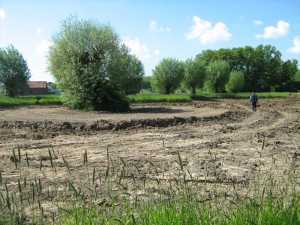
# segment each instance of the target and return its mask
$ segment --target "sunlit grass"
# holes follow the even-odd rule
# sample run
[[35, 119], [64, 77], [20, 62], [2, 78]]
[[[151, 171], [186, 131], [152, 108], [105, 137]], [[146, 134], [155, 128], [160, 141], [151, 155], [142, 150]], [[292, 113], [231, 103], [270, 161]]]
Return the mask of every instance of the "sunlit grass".
[[[173, 94], [165, 95], [154, 93], [148, 92], [144, 93], [140, 93], [135, 95], [131, 95], [127, 96], [130, 102], [145, 102], [143, 103], [152, 102], [190, 102], [193, 100], [203, 100], [224, 99], [247, 99], [250, 97], [251, 93], [198, 93], [195, 95], [191, 95], [186, 93], [178, 94]], [[257, 93], [258, 97], [261, 98], [287, 98], [295, 96], [300, 96], [300, 93], [277, 92], [264, 92], [262, 93]]]
[[150, 102], [189, 102], [191, 101], [191, 97], [187, 94], [173, 94], [167, 95], [152, 93], [141, 93], [139, 94], [126, 96], [130, 102], [141, 102], [145, 103]]
[[41, 105], [58, 104], [62, 104], [62, 102], [59, 95], [40, 95], [38, 96], [20, 96], [16, 97], [0, 96], [0, 106], [7, 107], [13, 106], [32, 105]]
[[[178, 102], [190, 102], [194, 100], [202, 100], [225, 99], [247, 99], [252, 93], [197, 93], [196, 95], [192, 95], [185, 93], [164, 95], [150, 92], [145, 92], [133, 95], [128, 95], [127, 98], [130, 103], [144, 103], [167, 102], [173, 103]], [[0, 96], [0, 106], [5, 107], [27, 105], [40, 105], [59, 104], [63, 104], [60, 96], [56, 95], [41, 95], [39, 96], [21, 96], [12, 98], [5, 96]], [[268, 92], [264, 93], [257, 93], [259, 98], [287, 98], [295, 96], [300, 96], [300, 93], [276, 92]]]
[[[80, 208], [74, 209], [62, 216], [60, 222], [63, 224], [153, 224], [189, 224], [194, 225], [201, 224], [205, 225], [218, 224], [238, 225], [249, 224], [273, 224], [277, 225], [292, 224], [300, 224], [300, 197], [293, 193], [292, 196], [281, 194], [275, 195], [259, 192], [252, 198], [245, 196], [243, 200], [239, 201], [225, 202], [223, 196], [216, 197], [211, 201], [202, 201], [192, 193], [185, 195], [180, 192], [177, 196], [169, 199], [159, 199], [148, 203], [144, 202], [135, 207], [128, 207], [124, 210], [120, 210], [112, 208], [106, 208], [103, 212], [103, 208], [91, 207], [84, 209]], [[182, 186], [182, 192], [186, 191], [187, 187]], [[276, 191], [275, 187], [272, 191]]]

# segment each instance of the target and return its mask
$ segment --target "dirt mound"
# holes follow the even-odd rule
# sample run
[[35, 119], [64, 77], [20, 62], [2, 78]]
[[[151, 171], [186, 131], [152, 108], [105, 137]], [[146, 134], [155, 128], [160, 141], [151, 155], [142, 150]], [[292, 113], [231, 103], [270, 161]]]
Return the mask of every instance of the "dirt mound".
[[[61, 134], [66, 135], [80, 135], [95, 134], [100, 131], [113, 131], [133, 129], [148, 128], [159, 128], [171, 126], [175, 126], [183, 124], [201, 124], [214, 123], [218, 122], [227, 123], [236, 121], [240, 120], [245, 117], [246, 112], [232, 111], [228, 111], [216, 116], [204, 116], [196, 117], [198, 116], [184, 117], [160, 118], [146, 119], [135, 119], [119, 121], [104, 120], [96, 121], [91, 123], [83, 122], [71, 122], [41, 121], [0, 121], [0, 128], [9, 130], [16, 129], [21, 130], [25, 130], [27, 134], [23, 134], [23, 137], [33, 138], [38, 139], [54, 137]], [[8, 139], [4, 136], [11, 136], [12, 134], [7, 135], [2, 135], [2, 139]], [[148, 110], [144, 108], [143, 111]]]

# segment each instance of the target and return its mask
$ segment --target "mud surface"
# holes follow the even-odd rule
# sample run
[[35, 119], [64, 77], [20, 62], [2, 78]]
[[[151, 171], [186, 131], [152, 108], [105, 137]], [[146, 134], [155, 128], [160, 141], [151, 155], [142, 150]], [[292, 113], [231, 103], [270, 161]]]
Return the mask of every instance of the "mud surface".
[[[125, 174], [122, 179], [134, 176], [141, 181], [143, 176], [150, 180], [160, 179], [169, 180], [181, 177], [184, 170], [186, 180], [193, 180], [217, 183], [222, 187], [229, 183], [251, 181], [258, 170], [263, 173], [272, 173], [276, 170], [276, 177], [295, 165], [295, 157], [299, 155], [300, 135], [300, 99], [294, 98], [286, 99], [261, 99], [256, 112], [251, 111], [249, 102], [245, 100], [230, 100], [198, 101], [187, 104], [140, 104], [132, 105], [132, 112], [118, 114], [72, 111], [62, 106], [25, 107], [8, 109], [0, 109], [0, 169], [3, 181], [13, 188], [22, 168], [22, 173], [32, 179], [39, 177], [47, 178], [45, 182], [50, 186], [54, 179], [63, 179], [67, 174], [66, 169], [58, 170], [67, 166], [63, 163], [62, 156], [68, 161], [74, 182], [82, 183], [87, 178], [86, 173], [87, 169], [83, 165], [83, 153], [87, 153], [89, 173], [95, 168], [104, 176], [108, 166], [108, 157], [116, 170]], [[18, 144], [20, 149], [22, 161], [18, 163], [18, 170], [12, 159], [14, 148], [16, 152]], [[57, 156], [54, 161], [56, 168], [56, 174], [51, 167], [49, 157], [49, 148]], [[130, 183], [124, 183], [127, 192], [136, 192], [137, 188], [131, 188]], [[25, 154], [27, 154], [30, 166], [26, 165]], [[145, 189], [156, 189], [149, 184]], [[181, 162], [179, 162], [178, 153], [180, 154]], [[143, 187], [138, 191], [143, 193]], [[39, 169], [42, 161], [43, 168]], [[99, 196], [106, 193], [100, 192]]]

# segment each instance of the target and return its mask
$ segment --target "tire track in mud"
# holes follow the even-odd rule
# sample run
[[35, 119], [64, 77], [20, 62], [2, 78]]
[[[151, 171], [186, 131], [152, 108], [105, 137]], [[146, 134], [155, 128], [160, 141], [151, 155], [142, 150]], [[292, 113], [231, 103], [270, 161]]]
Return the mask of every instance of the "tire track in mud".
[[[223, 157], [224, 161], [223, 171], [227, 171], [226, 176], [234, 177], [235, 173], [232, 169], [239, 171], [243, 171], [240, 175], [248, 177], [251, 179], [255, 175], [257, 170], [259, 169], [259, 173], [270, 173], [270, 171], [276, 171], [276, 176], [274, 173], [272, 177], [279, 177], [289, 170], [294, 163], [293, 156], [295, 155], [295, 143], [292, 142], [295, 137], [299, 137], [300, 130], [299, 121], [299, 115], [293, 111], [281, 111], [273, 109], [267, 110], [260, 110], [245, 117], [243, 121], [226, 125], [220, 131], [225, 134], [219, 136], [220, 140], [229, 140], [227, 147], [229, 149], [234, 153], [229, 156]], [[296, 144], [298, 147], [300, 143]]]

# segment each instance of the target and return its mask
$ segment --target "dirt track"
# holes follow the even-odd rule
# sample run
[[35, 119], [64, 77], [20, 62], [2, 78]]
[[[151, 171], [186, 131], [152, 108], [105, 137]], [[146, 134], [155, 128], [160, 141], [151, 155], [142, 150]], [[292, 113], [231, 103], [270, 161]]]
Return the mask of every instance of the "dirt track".
[[[87, 150], [89, 167], [105, 171], [107, 164], [107, 151], [116, 167], [122, 167], [123, 163], [137, 173], [136, 168], [149, 179], [155, 179], [159, 178], [167, 180], [179, 176], [181, 169], [178, 162], [178, 151], [182, 159], [183, 168], [189, 178], [213, 182], [217, 181], [221, 184], [251, 180], [257, 171], [270, 174], [276, 166], [276, 175], [281, 174], [292, 166], [300, 144], [300, 99], [294, 98], [287, 99], [261, 99], [256, 113], [251, 112], [250, 105], [247, 100], [230, 100], [200, 101], [187, 104], [157, 104], [133, 105], [131, 113], [115, 114], [72, 111], [60, 106], [42, 107], [24, 107], [12, 109], [0, 109], [0, 169], [4, 181], [13, 185], [16, 181], [13, 177], [20, 173], [15, 169], [15, 165], [11, 160], [12, 152], [19, 144], [23, 160], [26, 151], [30, 157], [31, 167], [26, 169], [25, 173], [32, 177], [40, 177], [39, 162], [43, 158], [43, 165], [47, 167], [43, 170], [44, 176], [49, 178], [49, 184], [53, 173], [47, 158], [50, 146], [60, 155], [64, 156], [71, 166], [71, 170], [77, 174], [73, 178], [81, 181], [85, 179], [82, 154]], [[64, 171], [55, 175], [55, 179], [67, 175]], [[55, 163], [57, 167], [63, 167], [60, 157]], [[21, 163], [25, 169], [26, 162], [24, 159]], [[135, 192], [129, 186], [127, 191]]]

